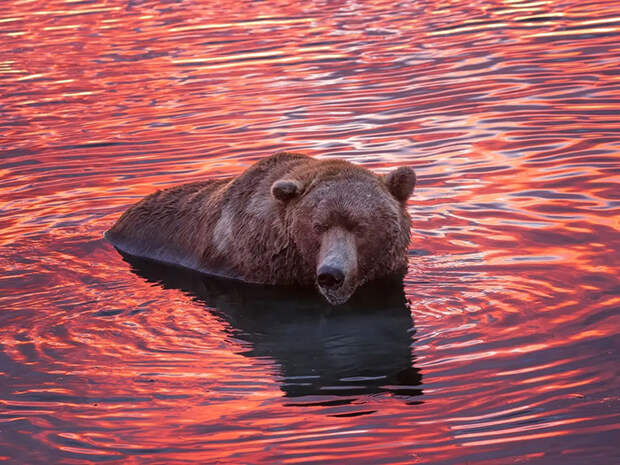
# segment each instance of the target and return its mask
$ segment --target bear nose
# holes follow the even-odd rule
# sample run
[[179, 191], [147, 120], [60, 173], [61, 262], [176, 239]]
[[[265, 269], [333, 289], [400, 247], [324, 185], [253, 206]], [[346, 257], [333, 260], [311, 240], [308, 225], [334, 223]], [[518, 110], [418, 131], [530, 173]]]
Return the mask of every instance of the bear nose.
[[344, 275], [343, 271], [339, 269], [329, 265], [324, 265], [319, 268], [318, 273], [317, 279], [318, 283], [321, 287], [333, 289], [341, 286], [344, 280]]

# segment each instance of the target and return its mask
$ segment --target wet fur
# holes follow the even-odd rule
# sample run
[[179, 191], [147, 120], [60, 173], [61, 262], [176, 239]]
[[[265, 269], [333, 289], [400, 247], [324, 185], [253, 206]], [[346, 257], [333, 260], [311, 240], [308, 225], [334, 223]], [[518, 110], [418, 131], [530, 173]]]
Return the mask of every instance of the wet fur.
[[[358, 284], [377, 278], [404, 273], [406, 269], [406, 251], [409, 241], [410, 219], [405, 208], [406, 199], [400, 201], [391, 195], [386, 179], [363, 168], [340, 160], [320, 160], [293, 153], [278, 153], [255, 164], [237, 177], [186, 184], [153, 193], [126, 211], [105, 236], [117, 248], [129, 254], [183, 266], [209, 273], [256, 283], [312, 286], [315, 282], [318, 250], [321, 242], [307, 243], [313, 236], [301, 215], [313, 214], [313, 196], [322, 190], [333, 193], [329, 188], [341, 191], [328, 205], [342, 213], [329, 219], [330, 212], [320, 212], [329, 221], [345, 222], [355, 218], [357, 209], [368, 208], [363, 199], [355, 198], [356, 192], [364, 192], [370, 202], [380, 198], [381, 211], [372, 212], [380, 231], [373, 226], [366, 231], [362, 242], [367, 243], [389, 240], [390, 244], [374, 249], [370, 257], [364, 256], [364, 250], [359, 251]], [[275, 199], [270, 190], [276, 180], [289, 178], [298, 181], [304, 190], [297, 198], [285, 202]], [[397, 178], [393, 183], [402, 191]]]

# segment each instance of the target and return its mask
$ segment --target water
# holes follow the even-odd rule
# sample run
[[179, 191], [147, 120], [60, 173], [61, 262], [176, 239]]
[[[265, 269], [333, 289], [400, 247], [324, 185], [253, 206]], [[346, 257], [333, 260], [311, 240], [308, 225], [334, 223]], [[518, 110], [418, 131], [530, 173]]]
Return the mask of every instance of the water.
[[[0, 419], [0, 460], [11, 464], [164, 463], [427, 464], [609, 464], [618, 462], [619, 400], [618, 172], [620, 148], [620, 7], [617, 2], [540, 1], [286, 2], [51, 1], [5, 1], [0, 10]], [[317, 156], [345, 158], [381, 172], [403, 164], [415, 167], [420, 182], [408, 207], [414, 220], [409, 272], [403, 286], [359, 297], [341, 312], [330, 312], [311, 294], [246, 287], [124, 259], [101, 236], [127, 206], [155, 189], [190, 181], [237, 174], [259, 158], [283, 149], [298, 149]]]

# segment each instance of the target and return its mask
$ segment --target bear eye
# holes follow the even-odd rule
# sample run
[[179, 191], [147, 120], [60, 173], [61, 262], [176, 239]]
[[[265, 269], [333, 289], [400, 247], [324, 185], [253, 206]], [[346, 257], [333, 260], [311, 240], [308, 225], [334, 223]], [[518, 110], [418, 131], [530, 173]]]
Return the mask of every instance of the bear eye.
[[352, 228], [352, 232], [357, 235], [362, 235], [366, 232], [366, 228], [364, 224], [355, 224]]
[[327, 227], [321, 223], [317, 222], [313, 223], [313, 229], [315, 233], [319, 234], [325, 232], [327, 229]]

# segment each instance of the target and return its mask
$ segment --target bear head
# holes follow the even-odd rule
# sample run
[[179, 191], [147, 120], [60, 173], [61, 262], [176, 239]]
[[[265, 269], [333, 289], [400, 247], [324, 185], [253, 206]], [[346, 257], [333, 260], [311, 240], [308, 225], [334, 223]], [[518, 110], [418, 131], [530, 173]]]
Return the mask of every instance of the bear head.
[[312, 279], [323, 296], [332, 304], [337, 305], [346, 302], [359, 286], [369, 281], [405, 273], [407, 266], [406, 253], [410, 238], [410, 218], [406, 210], [406, 203], [413, 191], [416, 180], [415, 172], [409, 167], [401, 167], [384, 176], [377, 175], [361, 167], [344, 162], [328, 162], [309, 172], [299, 173], [275, 181], [271, 187], [271, 195], [285, 207], [288, 229], [302, 260], [304, 269], [311, 270], [307, 280]]

